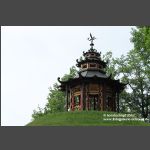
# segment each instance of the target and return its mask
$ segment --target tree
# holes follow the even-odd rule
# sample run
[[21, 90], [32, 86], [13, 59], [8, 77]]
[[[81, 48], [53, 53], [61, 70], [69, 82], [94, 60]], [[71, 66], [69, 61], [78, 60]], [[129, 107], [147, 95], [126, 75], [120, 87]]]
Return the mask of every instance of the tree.
[[148, 67], [150, 67], [150, 27], [148, 26], [145, 26], [141, 27], [137, 27], [137, 29], [132, 29], [131, 35], [132, 34], [131, 42], [133, 42], [134, 46], [134, 48], [136, 52], [143, 61], [144, 65]]
[[[47, 98], [47, 102], [44, 108], [45, 109], [43, 109], [38, 106], [38, 109], [33, 111], [32, 118], [34, 119], [39, 117], [45, 114], [50, 113], [61, 112], [65, 111], [65, 93], [59, 90], [59, 88], [58, 83], [55, 83], [52, 88], [51, 86], [49, 89], [49, 92]], [[69, 74], [65, 74], [62, 78], [63, 79], [60, 79], [64, 81], [69, 79], [70, 78], [76, 77], [75, 76], [77, 72], [76, 68], [77, 67], [73, 66], [69, 69]]]
[[146, 117], [147, 117], [148, 113], [150, 110], [150, 27], [148, 26], [145, 26], [141, 27], [137, 27], [137, 29], [132, 29], [132, 35], [131, 42], [133, 42], [134, 46], [134, 48], [133, 53], [137, 55], [135, 56], [138, 60], [138, 68], [139, 66], [137, 74], [139, 83], [139, 90], [141, 94], [140, 96], [141, 100], [141, 107], [142, 115]]
[[43, 110], [44, 109], [40, 108], [39, 104], [37, 110], [33, 110], [32, 119], [34, 119], [38, 118], [44, 114], [43, 111]]
[[[49, 93], [47, 99], [48, 101], [45, 107], [45, 109], [47, 113], [49, 112], [53, 113], [54, 112], [61, 112], [65, 110], [65, 93], [59, 90], [59, 87], [57, 83], [56, 82], [53, 86], [53, 88], [50, 87], [49, 89]], [[76, 77], [75, 76], [77, 72], [76, 68], [77, 67], [73, 66], [69, 69], [69, 74], [65, 74], [62, 78], [63, 79], [60, 79], [64, 81], [69, 79], [70, 78]]]
[[105, 52], [107, 53], [102, 56], [104, 61], [105, 61], [107, 65], [105, 69], [106, 73], [108, 76], [111, 75], [111, 78], [114, 79], [118, 77], [118, 73], [116, 71], [116, 66], [114, 65], [117, 65], [113, 62], [115, 62], [115, 58], [114, 60], [113, 55], [111, 51], [107, 51], [109, 52]]
[[[117, 80], [117, 79], [121, 79], [121, 71], [119, 70], [120, 64], [121, 66], [120, 62], [122, 60], [123, 63], [124, 60], [123, 59], [125, 56], [123, 55], [119, 58], [114, 58], [112, 53], [111, 51], [107, 51], [109, 52], [105, 52], [107, 53], [103, 55], [103, 59], [106, 63], [107, 61], [107, 65], [105, 69], [106, 73], [108, 76], [111, 75], [111, 78]], [[128, 110], [128, 106], [126, 98], [127, 99], [129, 99], [130, 95], [129, 94], [125, 89], [120, 95], [119, 104], [119, 112], [127, 112]], [[123, 82], [126, 83], [126, 81]], [[119, 61], [117, 60], [121, 60]]]
[[127, 105], [130, 109], [131, 111], [135, 111], [139, 113], [141, 113], [142, 117], [146, 118], [148, 114], [149, 100], [148, 101], [149, 97], [148, 95], [150, 86], [150, 81], [147, 76], [145, 71], [145, 67], [141, 58], [139, 57], [138, 56], [135, 50], [133, 49], [126, 55], [128, 56], [122, 56], [121, 58], [117, 58], [114, 62], [117, 66], [117, 71], [118, 73], [121, 77], [121, 81], [127, 83], [128, 83], [128, 89], [125, 95], [125, 93], [124, 93], [121, 98], [124, 99], [125, 99]]
[[65, 100], [65, 96], [63, 92], [59, 90], [58, 85], [56, 82], [53, 86], [53, 88], [50, 87], [49, 89], [49, 93], [47, 99], [48, 101], [45, 107], [45, 113], [49, 113], [48, 112], [52, 113], [56, 112], [60, 112], [64, 111]]
[[120, 96], [121, 111], [127, 111], [129, 107], [129, 109], [133, 112], [137, 112], [139, 113], [143, 116], [142, 117], [146, 118], [150, 109], [150, 27], [137, 27], [137, 29], [132, 29], [132, 36], [131, 41], [134, 45], [134, 49], [129, 51], [126, 56], [123, 55], [119, 58], [112, 58], [112, 53], [106, 53], [106, 56], [103, 58], [107, 58], [110, 62], [106, 70], [108, 74], [112, 73], [113, 77], [115, 79], [119, 77], [120, 78], [122, 82], [127, 83], [127, 89], [122, 92]]
[[77, 70], [75, 66], [72, 66], [69, 70], [69, 74], [65, 74], [61, 79], [61, 80], [65, 81], [69, 79], [70, 78], [76, 77], [75, 76], [77, 72]]

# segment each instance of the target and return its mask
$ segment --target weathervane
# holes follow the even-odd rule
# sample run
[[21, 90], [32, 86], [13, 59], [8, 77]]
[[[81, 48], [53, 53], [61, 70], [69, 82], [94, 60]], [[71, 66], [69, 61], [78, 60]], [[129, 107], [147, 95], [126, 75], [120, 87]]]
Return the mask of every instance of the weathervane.
[[90, 41], [91, 41], [90, 46], [91, 46], [91, 50], [93, 50], [94, 43], [93, 42], [96, 38], [93, 36], [92, 35], [90, 32], [90, 38], [87, 39]]

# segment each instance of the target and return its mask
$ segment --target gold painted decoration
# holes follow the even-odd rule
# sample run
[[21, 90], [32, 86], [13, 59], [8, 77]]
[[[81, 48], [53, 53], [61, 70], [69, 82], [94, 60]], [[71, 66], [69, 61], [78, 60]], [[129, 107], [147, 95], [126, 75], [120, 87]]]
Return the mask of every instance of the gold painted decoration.
[[90, 84], [89, 87], [89, 91], [92, 91], [99, 92], [99, 85], [97, 84]]

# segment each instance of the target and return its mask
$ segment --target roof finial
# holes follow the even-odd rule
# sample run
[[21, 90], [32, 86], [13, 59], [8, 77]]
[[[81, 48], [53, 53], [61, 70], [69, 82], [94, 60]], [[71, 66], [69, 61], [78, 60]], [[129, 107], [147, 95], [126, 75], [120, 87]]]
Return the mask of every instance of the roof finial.
[[89, 49], [93, 50], [94, 43], [93, 42], [96, 38], [93, 36], [92, 35], [90, 32], [90, 38], [87, 39], [92, 42], [90, 44], [91, 48]]

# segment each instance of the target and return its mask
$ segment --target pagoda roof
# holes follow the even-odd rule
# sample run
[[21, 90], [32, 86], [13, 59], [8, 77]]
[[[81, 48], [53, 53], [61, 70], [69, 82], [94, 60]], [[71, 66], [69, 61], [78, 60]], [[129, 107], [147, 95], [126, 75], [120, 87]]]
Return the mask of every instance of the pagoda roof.
[[60, 81], [60, 78], [58, 78], [58, 81], [62, 84], [58, 87], [60, 87], [62, 91], [65, 91], [66, 87], [66, 85], [75, 86], [82, 83], [82, 82], [86, 82], [84, 81], [95, 83], [96, 81], [96, 83], [100, 82], [104, 83], [108, 83], [115, 86], [117, 88], [115, 89], [121, 92], [124, 88], [127, 85], [123, 83], [120, 83], [120, 80], [117, 80], [111, 79], [111, 75], [109, 76], [108, 76], [105, 74], [103, 74], [97, 71], [86, 71], [84, 72], [79, 73], [73, 78], [71, 78], [66, 81]]
[[105, 62], [99, 59], [100, 60], [93, 58], [87, 58], [85, 59], [80, 61], [79, 62], [77, 58], [76, 62], [77, 62], [76, 66], [78, 67], [82, 66], [80, 65], [87, 62], [97, 63], [103, 65], [105, 68], [107, 64], [107, 62]]
[[88, 77], [86, 78], [91, 77], [98, 77], [103, 78], [107, 78], [109, 77], [105, 74], [97, 70], [85, 70], [87, 71], [83, 71], [76, 75], [75, 78], [79, 78], [81, 74], [82, 77]]
[[[127, 84], [122, 83], [118, 80], [111, 79], [111, 75], [108, 76], [104, 70], [103, 70], [107, 65], [108, 62], [103, 62], [105, 61], [101, 60], [101, 52], [97, 52], [97, 50], [93, 48], [94, 44], [93, 45], [93, 40], [95, 40], [95, 36], [94, 38], [90, 33], [90, 38], [87, 39], [92, 42], [91, 43], [90, 46], [92, 47], [86, 52], [83, 51], [83, 53], [84, 59], [79, 60], [81, 61], [76, 60], [77, 64], [76, 65], [77, 67], [81, 67], [82, 68], [76, 75], [76, 76], [65, 81], [61, 81], [59, 77], [58, 80], [61, 84], [59, 87], [60, 87], [62, 91], [66, 89], [66, 86], [70, 86], [71, 87], [81, 84], [85, 82], [86, 83], [90, 82], [91, 83], [106, 83], [111, 85], [115, 87], [117, 91], [121, 91], [125, 88], [123, 87]], [[90, 67], [84, 68], [80, 65], [86, 63], [94, 63], [99, 64], [103, 66], [103, 68], [99, 67], [94, 68]]]
[[86, 52], [83, 51], [83, 56], [85, 56], [90, 53], [95, 53], [98, 58], [101, 54], [101, 52], [97, 52], [97, 50], [95, 49], [90, 49]]
[[63, 88], [61, 89], [65, 89], [65, 85], [73, 85], [81, 83], [83, 81], [88, 80], [86, 81], [101, 82], [109, 82], [110, 84], [114, 84], [118, 87], [120, 87], [123, 91], [123, 89], [126, 84], [122, 83], [121, 84], [119, 80], [117, 80], [111, 79], [111, 75], [109, 76], [104, 73], [101, 72], [96, 70], [95, 71], [93, 70], [85, 70], [87, 71], [78, 72], [74, 78], [70, 78], [66, 81], [60, 81], [60, 78], [58, 78], [58, 81], [62, 84], [59, 86]]

